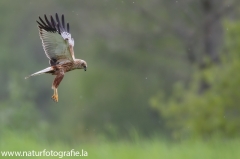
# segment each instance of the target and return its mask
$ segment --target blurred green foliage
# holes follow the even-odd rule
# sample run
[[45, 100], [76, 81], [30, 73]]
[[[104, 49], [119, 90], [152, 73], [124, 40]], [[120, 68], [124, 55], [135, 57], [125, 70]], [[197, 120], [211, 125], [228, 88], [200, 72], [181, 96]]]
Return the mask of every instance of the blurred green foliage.
[[[163, 92], [151, 98], [150, 102], [153, 109], [157, 110], [162, 117], [166, 119], [166, 126], [172, 133], [171, 135], [176, 138], [198, 137], [203, 138], [209, 138], [214, 136], [218, 136], [226, 138], [238, 137], [240, 130], [240, 109], [239, 105], [240, 101], [240, 93], [238, 88], [240, 83], [240, 74], [237, 73], [240, 69], [240, 58], [239, 54], [240, 46], [240, 37], [238, 36], [240, 33], [240, 22], [226, 22], [225, 26], [226, 30], [225, 34], [225, 46], [223, 50], [222, 62], [219, 66], [213, 65], [207, 69], [200, 70], [194, 74], [193, 79], [194, 79], [188, 87], [186, 87], [180, 82], [174, 85], [173, 96], [166, 99]], [[203, 77], [211, 87], [203, 93], [199, 93], [199, 84]]]
[[[86, 149], [89, 153], [89, 158], [201, 158], [237, 158], [239, 154], [239, 139], [222, 139], [238, 137], [240, 129], [239, 120], [239, 95], [238, 86], [240, 78], [238, 71], [240, 67], [239, 47], [240, 39], [240, 30], [238, 5], [231, 5], [220, 0], [188, 1], [158, 0], [119, 1], [99, 0], [46, 0], [42, 1], [22, 0], [18, 2], [11, 0], [0, 0], [0, 44], [1, 48], [0, 59], [0, 150], [36, 150], [51, 149], [55, 150]], [[70, 22], [70, 31], [75, 41], [75, 57], [86, 60], [89, 68], [86, 72], [78, 70], [67, 73], [59, 88], [59, 103], [54, 103], [51, 99], [52, 92], [51, 87], [54, 76], [46, 75], [23, 79], [28, 75], [49, 66], [48, 60], [44, 53], [39, 35], [36, 21], [38, 16], [51, 15], [64, 13], [66, 22]], [[208, 14], [204, 12], [202, 2], [214, 2], [213, 11], [217, 11], [217, 15], [211, 24], [217, 25], [216, 30], [211, 36], [213, 47], [218, 55], [222, 54], [220, 65], [212, 64], [210, 58], [205, 56], [203, 24], [208, 21]], [[211, 87], [204, 92], [199, 93], [199, 83], [203, 78]], [[208, 139], [208, 141], [193, 140], [178, 142], [169, 139], [188, 139], [192, 137]], [[198, 67], [203, 60], [209, 61], [209, 67], [200, 71]], [[227, 12], [231, 13], [229, 18], [222, 9], [227, 6], [234, 6], [236, 10], [227, 8]]]

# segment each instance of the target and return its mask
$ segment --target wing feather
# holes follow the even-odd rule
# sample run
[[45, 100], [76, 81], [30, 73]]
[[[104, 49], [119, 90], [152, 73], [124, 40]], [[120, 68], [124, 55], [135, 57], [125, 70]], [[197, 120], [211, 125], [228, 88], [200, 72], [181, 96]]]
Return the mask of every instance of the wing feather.
[[67, 24], [67, 31], [65, 28], [64, 19], [64, 15], [62, 15], [62, 23], [59, 19], [57, 13], [56, 14], [56, 22], [52, 16], [50, 16], [50, 22], [45, 14], [44, 18], [45, 16], [45, 23], [41, 17], [39, 17], [40, 22], [38, 21], [37, 21], [39, 29], [39, 34], [42, 41], [43, 48], [47, 57], [52, 61], [60, 61], [65, 60], [74, 61], [75, 57], [74, 56], [73, 45], [74, 47], [74, 41], [69, 32], [69, 24]]
[[67, 22], [67, 32], [70, 32], [69, 22], [68, 24]]
[[52, 28], [52, 26], [48, 19], [46, 15], [44, 15], [46, 21], [49, 27], [50, 25]]
[[48, 27], [45, 23], [41, 18], [40, 16], [39, 19], [43, 25], [41, 26]]
[[52, 16], [51, 15], [51, 19], [52, 27], [56, 29], [56, 25], [54, 20]]
[[64, 15], [62, 15], [62, 26], [65, 30], [65, 24], [64, 19]]

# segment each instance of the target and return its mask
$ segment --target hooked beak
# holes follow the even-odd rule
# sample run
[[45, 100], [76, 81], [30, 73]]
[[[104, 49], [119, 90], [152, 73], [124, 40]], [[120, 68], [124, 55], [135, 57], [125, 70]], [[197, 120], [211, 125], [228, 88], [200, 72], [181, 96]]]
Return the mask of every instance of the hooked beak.
[[85, 67], [84, 65], [84, 71], [88, 70], [87, 69], [86, 65]]

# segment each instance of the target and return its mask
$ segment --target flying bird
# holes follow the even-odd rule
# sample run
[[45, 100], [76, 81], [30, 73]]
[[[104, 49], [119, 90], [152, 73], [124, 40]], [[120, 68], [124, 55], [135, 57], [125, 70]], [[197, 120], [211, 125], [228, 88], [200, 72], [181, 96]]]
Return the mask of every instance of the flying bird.
[[45, 21], [40, 17], [39, 16], [39, 21], [37, 21], [39, 30], [39, 34], [45, 54], [49, 60], [50, 67], [48, 67], [42, 70], [32, 74], [24, 78], [26, 79], [32, 76], [40, 75], [45, 73], [54, 75], [56, 76], [52, 84], [52, 88], [54, 91], [52, 98], [55, 102], [58, 102], [58, 91], [57, 89], [63, 78], [66, 72], [68, 72], [77, 69], [84, 69], [86, 72], [87, 66], [87, 62], [81, 59], [75, 59], [74, 51], [73, 46], [74, 48], [74, 40], [71, 36], [70, 32], [69, 31], [69, 23], [65, 26], [64, 16], [63, 14], [60, 20], [57, 13], [56, 12], [55, 19], [51, 15], [49, 20], [45, 14], [44, 17]]

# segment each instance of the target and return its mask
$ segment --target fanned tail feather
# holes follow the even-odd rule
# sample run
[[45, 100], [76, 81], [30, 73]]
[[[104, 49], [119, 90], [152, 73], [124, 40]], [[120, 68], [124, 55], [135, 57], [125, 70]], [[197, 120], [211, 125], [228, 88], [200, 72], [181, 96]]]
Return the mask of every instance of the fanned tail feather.
[[42, 70], [37, 72], [25, 77], [25, 79], [26, 79], [33, 76], [40, 75], [46, 73], [50, 73], [48, 72], [53, 71], [53, 68], [51, 67], [47, 67], [49, 68], [46, 68]]

